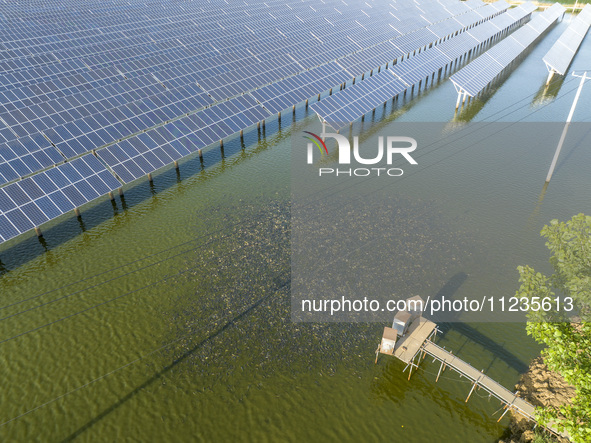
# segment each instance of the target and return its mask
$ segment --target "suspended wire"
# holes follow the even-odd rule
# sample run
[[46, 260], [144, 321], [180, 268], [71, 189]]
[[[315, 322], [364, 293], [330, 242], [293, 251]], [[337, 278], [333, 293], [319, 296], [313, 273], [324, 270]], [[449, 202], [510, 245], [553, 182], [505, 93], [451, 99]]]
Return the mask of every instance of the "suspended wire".
[[[28, 298], [0, 307], [0, 310], [6, 309], [49, 294], [95, 278], [114, 271], [173, 250], [189, 244], [212, 235], [223, 232], [227, 227], [191, 239], [134, 260], [109, 269], [93, 275], [44, 292]], [[523, 101], [528, 100], [535, 96], [538, 93], [533, 93], [512, 104], [511, 107]], [[500, 118], [489, 123], [497, 122], [501, 119], [524, 107], [522, 106], [501, 116]], [[493, 117], [506, 110], [502, 109], [492, 114], [488, 118]], [[531, 114], [535, 113], [540, 109], [552, 103], [552, 102], [543, 105]], [[242, 222], [237, 222], [229, 226], [232, 227], [238, 226]], [[341, 185], [335, 184], [325, 189], [330, 189]], [[569, 77], [565, 84], [570, 83], [573, 79]], [[558, 81], [557, 76], [550, 81], [552, 82]], [[450, 137], [454, 134], [444, 136], [443, 140]], [[145, 268], [141, 268], [132, 272], [136, 272]], [[555, 101], [565, 96], [563, 95], [560, 96]], [[577, 88], [566, 91], [571, 92]], [[129, 275], [129, 273], [121, 275], [124, 276]], [[268, 219], [271, 220], [276, 217], [272, 217]], [[418, 155], [417, 158], [419, 158], [423, 155]], [[430, 147], [430, 144], [425, 147]], [[98, 286], [94, 285], [91, 288]], [[434, 150], [429, 152], [436, 152]], [[317, 202], [314, 201], [309, 204]]]
[[[111, 371], [93, 379], [44, 403], [28, 410], [1, 423], [0, 428], [27, 415], [53, 403], [67, 396], [85, 388], [99, 381], [159, 352], [166, 349], [175, 344], [195, 335], [195, 330], [153, 350]], [[278, 287], [274, 292], [268, 294], [252, 304], [238, 315], [228, 321], [203, 341], [208, 341], [218, 335], [239, 320], [243, 318], [251, 312], [258, 306], [290, 284], [289, 281]], [[280, 277], [283, 273], [278, 273], [275, 278]], [[201, 328], [200, 332], [206, 328]]]
[[[50, 326], [94, 309], [98, 307], [103, 306], [137, 292], [147, 289], [156, 285], [167, 281], [171, 279], [185, 274], [203, 265], [201, 263], [196, 265], [169, 275], [150, 283], [122, 294], [70, 314], [23, 332], [14, 335], [8, 338], [0, 340], [0, 345], [33, 332], [35, 332]], [[254, 244], [244, 244], [222, 255], [217, 255], [211, 258], [213, 260], [219, 260], [240, 250], [248, 246], [254, 246]]]
[[[226, 235], [217, 239], [209, 241], [194, 248], [189, 249], [164, 259], [131, 271], [63, 296], [16, 313], [0, 318], [0, 322], [36, 309], [73, 296], [116, 280], [188, 253], [201, 249], [218, 240], [230, 237], [230, 235]], [[175, 249], [206, 237], [206, 234], [147, 256], [102, 272], [93, 276], [82, 279], [23, 300], [0, 308], [0, 310], [26, 302], [43, 296], [61, 289], [69, 287], [73, 285], [124, 267]], [[53, 324], [80, 314], [96, 307], [106, 304], [150, 286], [166, 280], [165, 278], [141, 288], [127, 293], [117, 297], [90, 307], [28, 331], [11, 337], [7, 339], [0, 341], [0, 344], [9, 341], [26, 334], [46, 327]], [[424, 147], [439, 146], [430, 151], [415, 156], [417, 159], [450, 145], [451, 141], [446, 144], [442, 144], [438, 141], [427, 145]], [[308, 203], [306, 207], [335, 194], [334, 193], [321, 195], [316, 199]], [[427, 167], [435, 166], [449, 158], [469, 148], [457, 151], [447, 157]], [[548, 103], [527, 114], [531, 116], [551, 103]], [[466, 134], [452, 141], [454, 142], [479, 131], [475, 130]], [[355, 186], [359, 184], [370, 180], [370, 178], [356, 181]], [[266, 218], [265, 220], [272, 220], [281, 216], [279, 213], [278, 215]], [[523, 106], [503, 115], [502, 118], [522, 108]], [[326, 188], [327, 190], [340, 186], [340, 183]], [[229, 226], [231, 228], [239, 225], [242, 223], [238, 222]], [[499, 121], [498, 119], [484, 125], [487, 126]], [[399, 178], [412, 176], [421, 170]], [[444, 137], [442, 140], [452, 137], [453, 133]], [[516, 122], [509, 123], [514, 124], [528, 117], [525, 116]], [[223, 232], [223, 228], [213, 232], [216, 233]], [[530, 97], [536, 95], [534, 94], [519, 101], [527, 100]], [[391, 185], [389, 184], [377, 189], [383, 189]], [[256, 221], [251, 224], [252, 227], [260, 221]], [[555, 101], [565, 97], [565, 95], [560, 96]], [[576, 87], [575, 88], [566, 92], [575, 91]], [[497, 114], [502, 111], [499, 111], [493, 115]], [[343, 188], [346, 189], [353, 185]], [[360, 198], [363, 196], [359, 196], [355, 198]]]
[[[46, 402], [31, 409], [0, 424], [0, 427], [4, 426], [63, 398], [89, 386], [138, 362], [187, 338], [195, 334], [191, 332], [143, 355], [115, 369]], [[190, 271], [200, 266], [198, 265], [168, 276], [149, 284], [141, 288], [133, 290], [119, 296], [64, 317], [1, 341], [0, 344], [41, 329], [95, 308], [119, 299], [125, 296], [147, 288]], [[102, 272], [94, 275], [51, 290], [25, 300], [8, 305], [1, 308], [2, 309], [49, 294], [58, 290], [66, 288], [78, 283], [94, 278], [141, 261], [175, 249], [182, 246], [186, 245], [206, 236], [204, 235], [149, 255], [140, 258], [133, 261]], [[273, 292], [262, 298], [259, 301], [252, 305], [232, 320], [229, 320], [225, 325], [218, 329], [218, 333], [221, 332], [233, 323], [236, 319], [248, 314], [252, 309], [269, 298], [291, 283], [292, 282], [288, 281]], [[179, 253], [175, 257], [204, 247], [214, 241], [212, 241], [195, 248]], [[242, 244], [239, 248], [221, 256], [213, 257], [216, 259], [229, 255], [246, 246]], [[120, 276], [92, 286], [86, 289], [92, 288], [121, 277]], [[530, 115], [534, 114], [550, 103], [548, 103], [531, 112]], [[130, 271], [122, 276], [128, 275], [139, 270], [144, 269], [151, 266], [147, 266], [138, 270]], [[280, 216], [268, 217], [266, 220], [271, 220]], [[472, 382], [455, 379], [455, 381], [471, 383]], [[530, 97], [536, 95], [534, 94], [519, 101], [527, 100]], [[442, 148], [444, 145], [429, 152], [430, 153]], [[517, 109], [504, 115], [509, 115], [517, 110]], [[438, 164], [444, 160], [441, 160], [431, 166]], [[556, 101], [564, 97], [563, 95], [555, 100]], [[311, 204], [321, 199], [319, 199], [309, 203]], [[236, 226], [241, 223], [237, 223], [231, 226]], [[168, 259], [164, 259], [159, 262], [163, 262]], [[451, 137], [451, 135], [444, 137], [446, 138]], [[221, 232], [222, 229], [214, 232]], [[451, 380], [451, 378], [445, 377], [444, 378]], [[524, 120], [524, 117], [518, 121]], [[3, 320], [12, 316], [3, 318]], [[281, 276], [279, 273], [276, 277]], [[78, 293], [84, 290], [73, 293]], [[454, 156], [457, 152], [452, 154]], [[435, 145], [433, 144], [427, 146]]]

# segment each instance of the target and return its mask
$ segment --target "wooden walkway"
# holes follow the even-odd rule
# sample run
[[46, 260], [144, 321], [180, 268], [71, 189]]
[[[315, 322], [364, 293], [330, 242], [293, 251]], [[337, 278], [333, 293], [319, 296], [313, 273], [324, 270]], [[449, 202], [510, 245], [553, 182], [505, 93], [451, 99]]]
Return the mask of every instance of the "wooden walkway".
[[421, 317], [413, 321], [405, 335], [397, 340], [395, 349], [393, 355], [404, 362], [409, 364], [418, 353], [425, 342], [432, 334], [436, 328], [436, 324], [422, 317]]
[[[412, 322], [404, 336], [398, 337], [392, 350], [386, 351], [378, 347], [376, 355], [381, 352], [398, 358], [409, 366], [409, 380], [414, 367], [417, 370], [421, 359], [428, 355], [441, 363], [436, 380], [437, 381], [443, 371], [447, 368], [452, 369], [472, 382], [472, 387], [465, 401], [467, 402], [476, 388], [482, 388], [501, 402], [504, 406], [504, 411], [498, 420], [499, 422], [507, 412], [512, 411], [521, 415], [527, 419], [537, 423], [535, 416], [535, 407], [488, 376], [475, 368], [449, 351], [435, 344], [432, 340], [437, 331], [436, 324], [420, 316]], [[550, 424], [546, 429], [552, 433], [565, 438], [569, 438], [567, 434], [560, 432]], [[394, 331], [389, 328], [385, 328], [385, 337]]]
[[470, 395], [476, 386], [484, 389], [488, 392], [493, 395], [507, 406], [506, 410], [511, 409], [531, 420], [535, 421], [534, 406], [510, 391], [500, 384], [485, 374], [451, 353], [435, 344], [431, 340], [426, 340], [421, 349], [427, 354], [441, 362], [440, 372], [447, 367], [453, 369], [473, 382], [473, 386]]

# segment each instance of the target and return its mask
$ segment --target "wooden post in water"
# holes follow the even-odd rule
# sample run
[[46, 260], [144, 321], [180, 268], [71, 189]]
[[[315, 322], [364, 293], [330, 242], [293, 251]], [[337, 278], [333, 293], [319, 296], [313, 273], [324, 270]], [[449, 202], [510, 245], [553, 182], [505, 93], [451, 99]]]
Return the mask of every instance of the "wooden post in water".
[[36, 234], [38, 237], [42, 237], [42, 233], [39, 227], [35, 227], [34, 229]]
[[442, 360], [436, 379], [436, 383], [437, 383], [441, 373], [442, 373], [445, 368], [445, 365], [443, 361]]
[[503, 409], [504, 409], [504, 411], [502, 415], [501, 415], [497, 421], [498, 422], [502, 421], [501, 420], [504, 416], [510, 409], [509, 405], [505, 405]]
[[78, 207], [75, 207], [74, 210], [75, 215], [78, 217], [80, 217], [81, 216], [80, 211]]
[[479, 379], [477, 379], [474, 383], [465, 401], [467, 403], [469, 399], [472, 394], [478, 383]]

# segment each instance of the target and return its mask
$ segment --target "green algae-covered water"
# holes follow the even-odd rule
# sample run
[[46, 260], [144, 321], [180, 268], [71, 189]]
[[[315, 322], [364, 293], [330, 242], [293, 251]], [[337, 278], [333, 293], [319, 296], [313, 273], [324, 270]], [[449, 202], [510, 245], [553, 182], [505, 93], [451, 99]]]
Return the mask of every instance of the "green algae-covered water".
[[[2, 367], [0, 398], [1, 441], [328, 441], [493, 442], [503, 434], [508, 419], [497, 423], [499, 403], [478, 391], [465, 403], [470, 384], [449, 371], [435, 384], [438, 366], [426, 360], [409, 382], [401, 362], [384, 357], [374, 366], [374, 353], [384, 324], [302, 324], [290, 322], [290, 154], [292, 134], [318, 126], [316, 116], [300, 107], [294, 124], [286, 117], [279, 128], [276, 120], [267, 123], [266, 137], [259, 139], [255, 130], [225, 142], [225, 159], [215, 149], [206, 155], [203, 164], [195, 158], [155, 176], [154, 185], [141, 181], [112, 203], [106, 199], [82, 211], [82, 218], [66, 217], [45, 228], [42, 241], [30, 234], [0, 247], [0, 356]], [[486, 293], [511, 296], [517, 287], [516, 265], [527, 263], [548, 271], [547, 254], [538, 230], [552, 218], [566, 219], [579, 212], [591, 213], [589, 197], [591, 151], [582, 145], [563, 152], [550, 186], [543, 191], [543, 183], [554, 150], [532, 146], [509, 146], [491, 151], [477, 146], [460, 154], [452, 148], [421, 152], [421, 170], [396, 182], [396, 200], [401, 215], [410, 225], [408, 245], [419, 275], [424, 275], [423, 295]], [[578, 82], [566, 77], [556, 92], [543, 89], [546, 73], [541, 58], [564, 29], [568, 19], [553, 29], [501, 85], [455, 117], [455, 90], [446, 81], [396, 109], [366, 120], [363, 129], [384, 132], [396, 121], [450, 121], [453, 128], [468, 121], [564, 121]], [[540, 348], [525, 334], [523, 323], [447, 324], [438, 342], [511, 389]], [[574, 121], [590, 122], [591, 84], [583, 92]], [[571, 68], [583, 69], [591, 51], [588, 39]], [[441, 260], [447, 250], [455, 260]]]

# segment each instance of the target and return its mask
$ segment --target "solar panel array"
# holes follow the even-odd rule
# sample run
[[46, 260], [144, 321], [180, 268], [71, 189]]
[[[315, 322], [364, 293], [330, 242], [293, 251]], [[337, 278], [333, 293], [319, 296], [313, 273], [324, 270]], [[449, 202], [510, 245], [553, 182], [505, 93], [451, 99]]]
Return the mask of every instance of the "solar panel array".
[[[464, 32], [416, 55], [392, 66], [388, 69], [374, 75], [368, 79], [310, 106], [318, 114], [320, 118], [337, 129], [347, 123], [357, 119], [366, 113], [382, 104], [436, 73], [462, 56], [468, 53], [493, 38], [520, 24], [529, 17], [536, 8], [533, 4], [528, 2], [501, 15], [495, 16], [489, 20], [468, 29], [464, 28]], [[507, 8], [506, 4], [500, 4], [499, 7]]]
[[0, 239], [4, 241], [37, 227], [46, 222], [76, 208], [122, 186], [98, 159], [90, 153], [70, 162], [64, 163], [56, 167], [0, 188]]
[[467, 27], [475, 25], [491, 17], [507, 10], [510, 6], [502, 0], [491, 4], [472, 3], [479, 9], [471, 10], [466, 1], [457, 5], [461, 14], [449, 18], [386, 42], [380, 45], [357, 52], [338, 61], [341, 66], [354, 76], [367, 72], [417, 50], [428, 46], [449, 37]]
[[106, 163], [124, 183], [129, 183], [164, 166], [180, 159], [257, 122], [269, 117], [269, 112], [264, 109], [250, 96], [240, 96], [231, 100], [223, 102], [218, 106], [207, 108], [185, 118], [172, 122], [118, 143], [97, 151], [98, 157]]
[[54, 1], [0, 2], [0, 243], [7, 240], [159, 168], [203, 148], [299, 102], [348, 81], [364, 68], [371, 69], [450, 35], [459, 26], [502, 10], [476, 0], [400, 0], [396, 1], [332, 0], [317, 1], [251, 0], [247, 2], [142, 0], [60, 0]]
[[543, 58], [543, 60], [547, 66], [549, 71], [554, 71], [561, 75], [565, 74], [581, 43], [585, 37], [591, 25], [591, 4], [587, 4], [574, 20], [570, 23], [568, 27]]
[[544, 32], [565, 12], [565, 8], [557, 3], [535, 16], [530, 22], [496, 45], [450, 77], [459, 93], [465, 93], [470, 96], [475, 96], [485, 88], [515, 60]]

